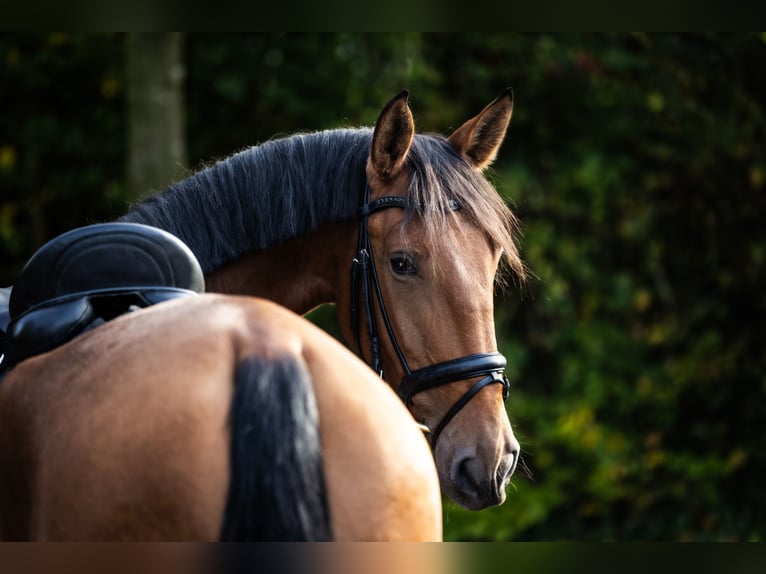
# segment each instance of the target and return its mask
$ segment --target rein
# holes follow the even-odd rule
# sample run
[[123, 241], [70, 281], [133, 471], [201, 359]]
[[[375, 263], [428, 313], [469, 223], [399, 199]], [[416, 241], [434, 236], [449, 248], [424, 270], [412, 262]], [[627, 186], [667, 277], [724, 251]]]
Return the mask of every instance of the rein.
[[[352, 330], [357, 349], [363, 358], [361, 342], [361, 312], [364, 312], [370, 346], [370, 365], [382, 379], [383, 375], [380, 360], [380, 343], [375, 312], [375, 301], [390, 341], [405, 374], [398, 389], [398, 394], [408, 407], [416, 394], [454, 382], [484, 376], [471, 387], [448, 411], [434, 429], [418, 424], [423, 431], [429, 433], [431, 446], [435, 448], [439, 436], [450, 421], [481, 389], [490, 384], [501, 384], [503, 388], [503, 400], [507, 399], [510, 385], [508, 378], [503, 374], [506, 364], [506, 358], [498, 352], [473, 354], [442, 362], [412, 371], [399, 345], [385, 307], [369, 236], [368, 219], [371, 214], [389, 208], [407, 209], [408, 199], [403, 196], [385, 196], [370, 202], [370, 184], [366, 184], [359, 214], [360, 220], [356, 258], [352, 260], [350, 317]], [[452, 211], [460, 210], [459, 202], [450, 201], [449, 206]]]

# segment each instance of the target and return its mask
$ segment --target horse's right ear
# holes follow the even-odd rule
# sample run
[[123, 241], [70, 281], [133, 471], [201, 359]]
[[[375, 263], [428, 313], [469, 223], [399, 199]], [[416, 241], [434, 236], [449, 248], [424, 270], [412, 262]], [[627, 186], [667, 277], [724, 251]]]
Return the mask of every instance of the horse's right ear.
[[377, 120], [374, 131], [370, 154], [371, 163], [373, 168], [382, 179], [389, 179], [397, 175], [404, 165], [414, 134], [414, 120], [408, 104], [408, 91], [404, 90], [391, 99], [383, 108]]

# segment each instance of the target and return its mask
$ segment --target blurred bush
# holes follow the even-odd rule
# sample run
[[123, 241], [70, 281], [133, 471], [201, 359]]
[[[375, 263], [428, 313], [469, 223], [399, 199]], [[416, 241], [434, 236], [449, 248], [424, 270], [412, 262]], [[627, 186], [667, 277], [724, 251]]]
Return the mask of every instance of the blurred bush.
[[600, 35], [526, 37], [490, 54], [499, 61], [513, 62], [518, 110], [496, 179], [525, 222], [524, 254], [537, 278], [531, 281], [521, 304], [508, 294], [498, 308], [500, 345], [513, 367], [516, 384], [508, 407], [522, 442], [529, 477], [520, 472], [507, 504], [475, 516], [449, 505], [446, 514], [448, 535], [463, 539], [762, 539], [766, 530], [766, 496], [762, 487], [766, 460], [763, 449], [766, 366], [763, 349], [765, 296], [759, 286], [764, 284], [764, 162], [766, 82], [756, 71], [766, 62], [763, 36]]

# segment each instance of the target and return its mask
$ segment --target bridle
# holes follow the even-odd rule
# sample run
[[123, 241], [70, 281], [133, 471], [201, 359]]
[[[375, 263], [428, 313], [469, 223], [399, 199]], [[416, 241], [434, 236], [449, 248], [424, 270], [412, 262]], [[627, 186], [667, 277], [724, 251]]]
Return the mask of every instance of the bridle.
[[[471, 387], [448, 411], [433, 430], [421, 424], [421, 429], [430, 434], [431, 447], [435, 448], [439, 436], [450, 421], [481, 389], [490, 384], [502, 384], [503, 398], [507, 400], [510, 384], [504, 373], [506, 358], [498, 352], [472, 354], [411, 371], [395, 335], [384, 303], [369, 237], [368, 219], [371, 214], [389, 208], [407, 209], [410, 200], [403, 196], [385, 196], [370, 202], [370, 187], [366, 182], [359, 216], [360, 220], [357, 253], [352, 262], [350, 315], [351, 327], [358, 352], [362, 358], [360, 300], [363, 305], [370, 347], [370, 366], [383, 378], [383, 373], [380, 362], [380, 347], [375, 310], [375, 300], [390, 341], [405, 374], [398, 389], [398, 395], [409, 408], [415, 395], [428, 390], [458, 381], [484, 376]], [[449, 208], [454, 211], [462, 208], [457, 201], [449, 201]]]

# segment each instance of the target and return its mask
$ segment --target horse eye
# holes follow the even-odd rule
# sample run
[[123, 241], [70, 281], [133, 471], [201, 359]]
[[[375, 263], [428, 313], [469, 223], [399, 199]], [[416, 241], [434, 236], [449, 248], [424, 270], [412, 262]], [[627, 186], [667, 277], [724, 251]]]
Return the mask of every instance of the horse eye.
[[411, 257], [404, 255], [397, 255], [392, 257], [390, 261], [391, 268], [393, 272], [399, 275], [412, 275], [417, 273], [417, 269], [413, 260]]

